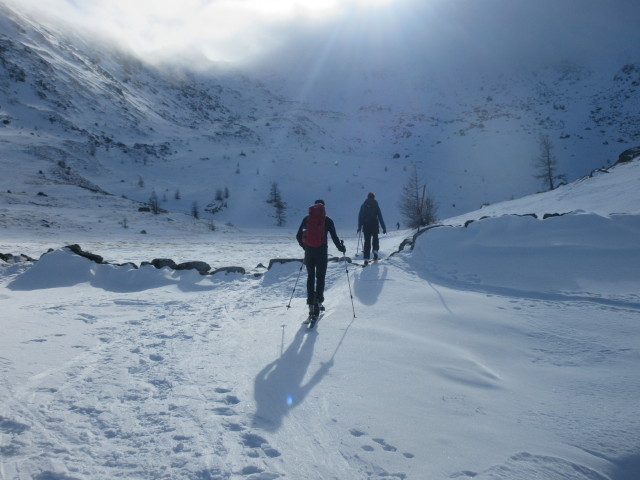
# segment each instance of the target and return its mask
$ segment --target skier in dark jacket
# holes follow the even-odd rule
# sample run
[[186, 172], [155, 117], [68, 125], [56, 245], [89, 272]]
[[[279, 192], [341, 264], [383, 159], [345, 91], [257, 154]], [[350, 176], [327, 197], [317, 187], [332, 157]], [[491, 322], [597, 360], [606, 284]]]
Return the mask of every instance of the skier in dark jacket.
[[309, 215], [303, 219], [296, 235], [297, 242], [305, 251], [304, 262], [308, 273], [307, 284], [307, 299], [310, 315], [319, 315], [321, 305], [324, 301], [324, 289], [328, 258], [327, 234], [330, 234], [334, 244], [339, 251], [344, 253], [346, 249], [338, 237], [332, 219], [325, 215], [324, 200], [316, 200], [313, 206], [309, 207]]
[[387, 233], [385, 224], [381, 212], [380, 208], [374, 194], [370, 192], [360, 209], [358, 219], [358, 233], [363, 232], [364, 238], [364, 254], [365, 264], [369, 262], [371, 249], [373, 246], [373, 254], [374, 260], [378, 260], [379, 242], [379, 225], [382, 226], [383, 234]]

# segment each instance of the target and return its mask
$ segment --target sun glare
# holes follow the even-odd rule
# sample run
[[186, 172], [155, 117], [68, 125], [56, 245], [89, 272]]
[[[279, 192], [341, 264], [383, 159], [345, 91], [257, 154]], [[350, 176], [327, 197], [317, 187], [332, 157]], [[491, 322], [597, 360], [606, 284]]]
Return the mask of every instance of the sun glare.
[[397, 0], [248, 0], [245, 4], [245, 8], [271, 14], [287, 14], [295, 12], [303, 12], [320, 14], [353, 4], [360, 6], [380, 6], [389, 4]]
[[352, 0], [352, 2], [360, 5], [367, 6], [380, 6], [390, 4], [394, 2], [396, 0]]
[[339, 0], [251, 0], [246, 3], [246, 8], [252, 10], [270, 14], [286, 14], [298, 11], [309, 11], [314, 12], [331, 9], [339, 3]]
[[291, 33], [306, 28], [322, 28], [331, 22], [367, 14], [366, 20], [381, 18], [389, 13], [386, 7], [401, 3], [407, 0], [183, 0], [179, 2], [172, 0], [92, 0], [88, 2], [73, 0], [0, 0], [5, 1], [14, 1], [65, 19], [65, 22], [79, 24], [116, 39], [141, 56], [172, 57], [185, 50], [202, 51], [208, 57], [216, 61], [235, 62], [254, 59], [286, 43]]

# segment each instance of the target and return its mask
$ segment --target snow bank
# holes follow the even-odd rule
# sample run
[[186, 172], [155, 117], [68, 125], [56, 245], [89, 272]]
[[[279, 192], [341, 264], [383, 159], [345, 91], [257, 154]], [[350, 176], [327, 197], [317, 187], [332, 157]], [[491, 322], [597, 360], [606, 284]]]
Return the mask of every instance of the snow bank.
[[207, 287], [199, 284], [207, 280], [195, 270], [176, 271], [167, 267], [160, 269], [147, 265], [137, 268], [130, 264], [122, 265], [100, 264], [78, 255], [67, 248], [62, 248], [43, 255], [33, 266], [9, 283], [8, 288], [15, 290], [32, 290], [74, 286], [80, 284], [87, 283], [94, 287], [114, 292], [135, 292], [174, 284], [185, 290], [189, 290]]
[[578, 295], [634, 298], [637, 303], [640, 284], [640, 215], [620, 215], [607, 217], [586, 215], [566, 215], [539, 220], [532, 217], [506, 216], [471, 223], [466, 227], [445, 227], [430, 229], [417, 239], [414, 251], [409, 260], [416, 270], [425, 276], [449, 285], [479, 287], [485, 290], [572, 294]]
[[605, 216], [626, 213], [624, 214], [640, 215], [640, 161], [636, 161], [606, 169], [599, 169], [593, 172], [588, 176], [566, 185], [561, 186], [551, 191], [530, 195], [517, 199], [493, 204], [482, 208], [447, 220], [447, 224], [462, 224], [469, 220], [485, 217], [496, 217], [509, 214], [535, 214], [541, 218], [546, 214], [576, 212], [587, 213]]

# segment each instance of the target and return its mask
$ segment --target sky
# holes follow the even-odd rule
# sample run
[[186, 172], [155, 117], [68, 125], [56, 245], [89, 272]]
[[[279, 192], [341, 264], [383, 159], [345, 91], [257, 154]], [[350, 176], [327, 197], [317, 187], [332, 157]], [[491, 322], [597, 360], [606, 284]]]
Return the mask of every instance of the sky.
[[169, 60], [184, 57], [186, 52], [203, 54], [212, 61], [238, 64], [269, 63], [322, 55], [338, 56], [342, 61], [365, 60], [372, 65], [432, 65], [445, 59], [462, 64], [498, 65], [524, 61], [532, 63], [565, 57], [597, 59], [618, 56], [633, 55], [632, 48], [640, 42], [640, 34], [634, 22], [640, 17], [640, 3], [633, 0], [536, 0], [370, 0], [136, 0], [0, 0], [61, 19], [68, 23], [113, 37], [142, 57]]

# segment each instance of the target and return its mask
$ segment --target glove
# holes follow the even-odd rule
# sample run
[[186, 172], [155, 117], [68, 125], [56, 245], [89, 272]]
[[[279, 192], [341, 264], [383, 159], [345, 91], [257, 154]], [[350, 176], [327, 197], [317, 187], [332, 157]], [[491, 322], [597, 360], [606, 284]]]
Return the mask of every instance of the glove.
[[383, 234], [386, 234], [387, 232], [386, 228], [383, 228]]
[[361, 227], [359, 226], [357, 230], [357, 233], [360, 233], [361, 231]]
[[346, 246], [345, 248], [344, 244], [343, 245], [342, 243], [338, 249], [341, 253], [345, 253], [346, 251]]

